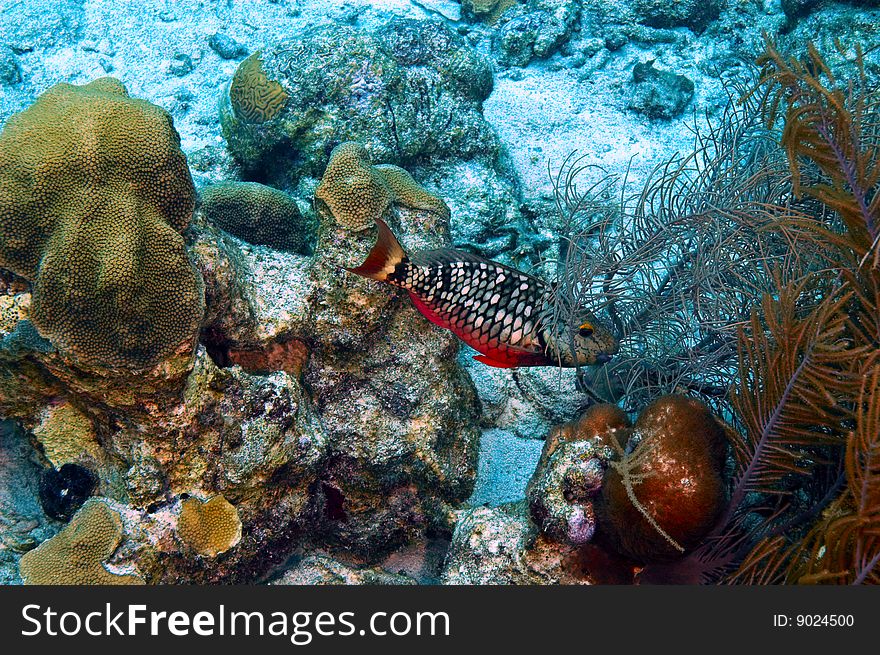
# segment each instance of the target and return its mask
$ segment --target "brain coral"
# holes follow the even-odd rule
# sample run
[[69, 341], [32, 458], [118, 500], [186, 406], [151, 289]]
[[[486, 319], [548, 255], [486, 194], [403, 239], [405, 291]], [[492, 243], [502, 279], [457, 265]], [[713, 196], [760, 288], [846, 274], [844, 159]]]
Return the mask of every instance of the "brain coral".
[[100, 584], [121, 585], [131, 585], [144, 584], [139, 576], [114, 574], [107, 570], [103, 564], [114, 552], [122, 538], [122, 522], [119, 514], [102, 501], [90, 500], [84, 504], [68, 525], [54, 537], [44, 542], [35, 549], [25, 554], [20, 561], [20, 572], [25, 584], [54, 585]]
[[215, 496], [209, 500], [204, 502], [196, 498], [187, 498], [182, 504], [177, 529], [178, 535], [183, 542], [201, 555], [215, 557], [236, 545], [241, 539], [242, 526], [237, 509], [222, 496]]
[[377, 218], [381, 218], [393, 202], [415, 209], [423, 209], [449, 217], [449, 210], [443, 201], [427, 192], [404, 170], [396, 166], [372, 166], [369, 155], [364, 147], [354, 142], [346, 142], [337, 146], [332, 152], [327, 168], [315, 193], [315, 198], [326, 207], [330, 215], [343, 227], [352, 231], [362, 231], [373, 226]]
[[201, 207], [206, 220], [229, 233], [250, 243], [308, 254], [312, 236], [293, 198], [284, 192], [258, 183], [248, 182], [224, 182], [206, 187], [201, 193]]
[[233, 77], [229, 90], [229, 99], [233, 110], [238, 118], [247, 123], [262, 123], [272, 119], [282, 110], [289, 97], [280, 84], [269, 79], [264, 70], [260, 52], [258, 51], [246, 58], [239, 66]]
[[202, 282], [188, 258], [180, 232], [187, 228], [194, 206], [196, 193], [169, 114], [149, 102], [129, 97], [122, 83], [112, 78], [103, 78], [83, 86], [59, 83], [43, 93], [31, 107], [11, 118], [0, 136], [0, 265], [33, 282], [33, 301], [29, 317], [42, 335], [82, 363], [134, 370], [152, 366], [185, 342], [194, 345], [203, 309]]

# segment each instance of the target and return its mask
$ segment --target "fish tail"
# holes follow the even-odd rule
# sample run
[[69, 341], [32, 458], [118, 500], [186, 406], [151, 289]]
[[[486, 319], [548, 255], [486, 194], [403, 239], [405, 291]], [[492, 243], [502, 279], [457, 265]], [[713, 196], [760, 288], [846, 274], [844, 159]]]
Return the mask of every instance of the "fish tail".
[[407, 261], [407, 256], [397, 239], [384, 221], [377, 219], [378, 235], [376, 243], [364, 262], [356, 268], [345, 268], [350, 272], [379, 281], [386, 281], [400, 263]]

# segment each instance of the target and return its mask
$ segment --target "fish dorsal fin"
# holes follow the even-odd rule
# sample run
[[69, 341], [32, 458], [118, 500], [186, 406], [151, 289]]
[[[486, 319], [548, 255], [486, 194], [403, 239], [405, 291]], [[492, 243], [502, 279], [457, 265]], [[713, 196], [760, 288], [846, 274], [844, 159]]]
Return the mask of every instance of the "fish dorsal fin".
[[423, 266], [428, 266], [446, 264], [454, 262], [469, 262], [488, 265], [496, 269], [528, 278], [535, 281], [540, 287], [544, 287], [548, 284], [542, 279], [514, 268], [469, 252], [450, 248], [440, 248], [432, 250], [423, 251], [413, 254], [409, 259], [414, 265]]
[[350, 272], [372, 279], [383, 281], [393, 272], [398, 264], [407, 260], [407, 256], [397, 239], [385, 222], [377, 218], [378, 234], [376, 243], [363, 263], [355, 268], [345, 268]]

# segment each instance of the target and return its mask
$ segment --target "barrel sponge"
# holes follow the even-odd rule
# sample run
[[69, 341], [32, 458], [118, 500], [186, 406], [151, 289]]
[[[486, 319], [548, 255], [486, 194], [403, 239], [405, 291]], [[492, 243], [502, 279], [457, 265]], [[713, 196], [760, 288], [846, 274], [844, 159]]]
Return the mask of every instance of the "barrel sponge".
[[294, 199], [286, 193], [268, 186], [253, 182], [224, 182], [204, 188], [201, 193], [201, 208], [206, 220], [229, 233], [252, 244], [269, 246], [278, 249], [308, 254], [311, 235]]
[[334, 148], [324, 175], [315, 193], [316, 201], [323, 204], [335, 220], [343, 227], [352, 231], [369, 230], [394, 202], [413, 209], [420, 209], [438, 213], [448, 218], [449, 211], [445, 203], [425, 190], [405, 170], [391, 165], [373, 166], [369, 154], [363, 146], [353, 142], [345, 142]]
[[119, 514], [102, 501], [93, 499], [86, 502], [62, 531], [22, 557], [20, 561], [20, 572], [25, 584], [46, 585], [143, 585], [143, 580], [135, 575], [111, 573], [104, 565], [123, 539], [122, 521]]
[[126, 369], [143, 369], [155, 364], [187, 340], [194, 345], [203, 309], [202, 282], [188, 258], [180, 233], [188, 226], [195, 205], [195, 190], [169, 114], [147, 101], [130, 98], [122, 84], [113, 78], [103, 78], [83, 86], [59, 83], [42, 94], [32, 106], [11, 118], [0, 135], [0, 265], [34, 283], [30, 318], [42, 335], [83, 363]]
[[183, 501], [178, 521], [177, 531], [181, 541], [201, 555], [215, 557], [235, 546], [241, 540], [242, 526], [237, 509], [222, 496], [218, 495], [206, 501], [191, 497]]
[[282, 110], [289, 97], [283, 88], [278, 82], [269, 79], [264, 70], [260, 51], [249, 56], [240, 64], [233, 77], [229, 90], [229, 99], [233, 110], [237, 118], [243, 122], [258, 124], [272, 119]]

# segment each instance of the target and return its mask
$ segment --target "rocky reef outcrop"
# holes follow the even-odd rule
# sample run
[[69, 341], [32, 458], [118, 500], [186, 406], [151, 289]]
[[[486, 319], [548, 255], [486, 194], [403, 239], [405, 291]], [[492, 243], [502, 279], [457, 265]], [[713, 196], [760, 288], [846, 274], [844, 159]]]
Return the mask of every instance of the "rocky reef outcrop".
[[[457, 340], [426, 322], [400, 293], [346, 273], [342, 267], [358, 265], [372, 248], [373, 232], [352, 232], [336, 199], [350, 196], [352, 183], [363, 190], [361, 179], [332, 174], [322, 189], [314, 255], [250, 244], [222, 232], [207, 222], [218, 201], [211, 197], [194, 218], [182, 256], [206, 296], [162, 298], [181, 313], [195, 312], [200, 319], [183, 345], [144, 368], [142, 362], [118, 361], [115, 366], [86, 365], [77, 347], [29, 320], [39, 288], [13, 278], [4, 286], [7, 309], [0, 346], [0, 408], [26, 429], [37, 460], [55, 475], [53, 485], [68, 484], [71, 466], [95, 476], [94, 494], [60, 533], [21, 562], [25, 581], [51, 582], [66, 558], [82, 558], [82, 580], [114, 582], [253, 581], [271, 572], [297, 548], [309, 542], [342, 549], [372, 563], [413, 539], [452, 531], [452, 510], [470, 495], [476, 474], [478, 405], [471, 381], [456, 362]], [[449, 209], [394, 166], [378, 177], [378, 192], [394, 189], [393, 202], [376, 206], [374, 217], [389, 220], [409, 247], [438, 247], [449, 241]], [[153, 272], [123, 248], [111, 256], [121, 270]], [[97, 223], [87, 235], [99, 246], [116, 238], [113, 223]], [[27, 235], [18, 228], [29, 223], [4, 221], [12, 245]], [[56, 269], [40, 269], [48, 284], [58, 283]], [[160, 197], [179, 204], [188, 201], [172, 190]], [[143, 223], [133, 223], [132, 238], [144, 238]], [[92, 141], [103, 144], [102, 124], [96, 123]], [[82, 311], [101, 315], [85, 296]], [[264, 215], [251, 206], [248, 220], [261, 221]], [[150, 320], [136, 305], [129, 314]], [[181, 225], [190, 222], [193, 196]], [[85, 220], [73, 207], [69, 221]], [[6, 162], [1, 170], [9, 175], [15, 168]]]

